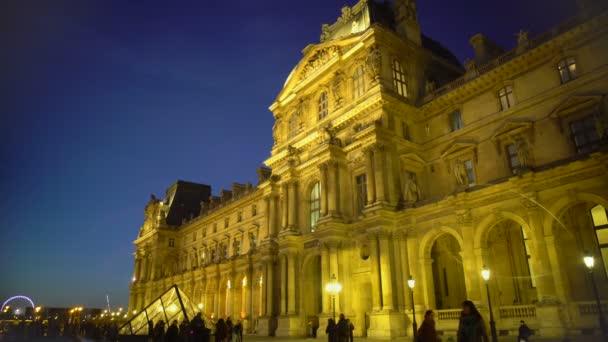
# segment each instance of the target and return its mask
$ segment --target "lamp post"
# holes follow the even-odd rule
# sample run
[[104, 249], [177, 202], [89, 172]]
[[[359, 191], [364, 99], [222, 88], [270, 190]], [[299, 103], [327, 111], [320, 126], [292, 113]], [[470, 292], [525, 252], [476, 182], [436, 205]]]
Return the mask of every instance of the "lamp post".
[[332, 297], [333, 318], [335, 322], [336, 316], [336, 306], [335, 302], [336, 296], [340, 293], [342, 289], [342, 285], [337, 281], [335, 274], [332, 274], [332, 276], [330, 282], [326, 284], [325, 289]]
[[410, 289], [411, 300], [412, 318], [413, 337], [413, 341], [416, 341], [417, 329], [417, 324], [415, 315], [414, 294], [413, 295], [415, 283], [415, 281], [411, 274], [407, 282]]
[[488, 300], [488, 304], [490, 316], [490, 325], [492, 340], [492, 342], [497, 342], [497, 336], [496, 325], [494, 319], [492, 307], [488, 281], [489, 281], [490, 277], [490, 270], [484, 265], [483, 269], [482, 270], [482, 277], [484, 280], [486, 287], [487, 294]]
[[603, 336], [608, 336], [608, 327], [606, 324], [598, 291], [594, 276], [593, 270], [595, 262], [593, 255], [587, 252], [583, 258], [584, 263], [588, 270], [590, 276], [593, 289], [595, 297], [597, 307], [600, 326]]

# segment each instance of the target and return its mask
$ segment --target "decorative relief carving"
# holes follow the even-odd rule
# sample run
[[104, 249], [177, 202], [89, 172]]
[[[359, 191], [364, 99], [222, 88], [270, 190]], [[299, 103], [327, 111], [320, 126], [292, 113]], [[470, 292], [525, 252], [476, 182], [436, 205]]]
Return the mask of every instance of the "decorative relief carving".
[[340, 49], [336, 46], [331, 46], [324, 49], [317, 51], [308, 61], [304, 67], [302, 72], [300, 76], [300, 81], [306, 78], [315, 71], [321, 67], [334, 57], [340, 54]]
[[473, 218], [470, 210], [466, 209], [468, 210], [464, 210], [457, 213], [457, 223], [460, 225], [472, 225], [473, 222]]
[[330, 34], [329, 29], [329, 25], [327, 24], [323, 24], [321, 30], [322, 32], [320, 38], [320, 42], [322, 43], [328, 40], [329, 40]]
[[406, 178], [404, 182], [403, 190], [403, 194], [405, 202], [410, 204], [419, 201], [421, 197], [420, 195], [420, 191], [419, 187], [417, 183], [416, 174], [412, 172], [407, 172]]
[[376, 84], [380, 79], [381, 72], [382, 66], [382, 55], [380, 49], [375, 45], [370, 48], [366, 60], [366, 70], [368, 71], [372, 84]]
[[343, 6], [341, 12], [342, 10], [342, 15], [338, 18], [337, 22], [339, 23], [343, 23], [348, 21], [352, 19], [353, 17], [353, 13], [351, 8], [347, 6]]
[[334, 102], [336, 109], [341, 107], [343, 103], [344, 97], [344, 88], [345, 84], [344, 77], [343, 73], [337, 71], [331, 85]]

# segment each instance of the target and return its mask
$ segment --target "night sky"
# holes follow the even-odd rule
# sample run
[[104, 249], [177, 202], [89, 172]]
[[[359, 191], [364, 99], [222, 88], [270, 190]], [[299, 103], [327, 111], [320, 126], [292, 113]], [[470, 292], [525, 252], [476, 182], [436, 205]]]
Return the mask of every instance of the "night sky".
[[[152, 192], [163, 198], [166, 187], [179, 179], [210, 184], [216, 193], [233, 182], [256, 181], [255, 169], [269, 154], [272, 143], [270, 105], [307, 44], [318, 42], [321, 24], [334, 22], [344, 4], [353, 5], [356, 0], [154, 1], [102, 0], [47, 1], [5, 0], [0, 3], [0, 209], [0, 300], [16, 294], [26, 294], [43, 306], [104, 306], [106, 293], [114, 304], [126, 306], [133, 265], [133, 242], [143, 221], [143, 208]], [[514, 46], [519, 29], [528, 29], [532, 37], [574, 14], [574, 0], [538, 0], [484, 1], [424, 0], [417, 2], [422, 31], [450, 48], [461, 61], [473, 55], [467, 39], [481, 31], [508, 49]]]

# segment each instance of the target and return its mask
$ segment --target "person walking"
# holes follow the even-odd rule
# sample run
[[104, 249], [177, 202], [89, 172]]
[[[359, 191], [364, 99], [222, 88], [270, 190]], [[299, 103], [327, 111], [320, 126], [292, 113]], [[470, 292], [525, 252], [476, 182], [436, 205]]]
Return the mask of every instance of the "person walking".
[[439, 342], [439, 341], [435, 327], [434, 314], [432, 310], [427, 310], [424, 315], [424, 319], [417, 333], [417, 342]]
[[179, 340], [179, 331], [178, 324], [177, 320], [174, 320], [167, 330], [166, 334], [165, 339], [166, 342], [178, 342]]
[[353, 333], [355, 328], [353, 324], [350, 320], [351, 319], [347, 319], [349, 330], [349, 340], [350, 342], [354, 342], [354, 335]]
[[235, 337], [235, 341], [238, 342], [242, 342], [243, 325], [241, 321], [239, 320], [234, 326], [233, 330]]
[[341, 342], [349, 342], [350, 338], [350, 325], [344, 314], [340, 314], [338, 324], [337, 322], [337, 327], [338, 341]]
[[221, 317], [216, 324], [215, 338], [215, 342], [226, 342], [228, 335], [228, 330], [227, 326], [225, 322]]
[[518, 336], [518, 342], [528, 342], [530, 337], [532, 334], [532, 330], [527, 326], [523, 320], [521, 320], [520, 323], [519, 331]]
[[328, 324], [326, 328], [326, 334], [328, 338], [328, 342], [338, 342], [337, 333], [337, 326], [334, 320], [335, 319], [330, 318], [329, 320], [328, 318]]
[[165, 338], [165, 324], [163, 320], [159, 320], [156, 325], [154, 329], [154, 341], [157, 342], [163, 342]]
[[228, 342], [232, 342], [233, 332], [233, 324], [230, 317], [228, 317], [226, 321], [227, 331], [227, 340]]
[[462, 311], [458, 329], [457, 340], [459, 342], [489, 342], [489, 339], [484, 321], [481, 315], [472, 301], [467, 300], [462, 303]]
[[154, 340], [154, 324], [152, 320], [149, 320], [148, 323], [148, 341], [151, 342]]

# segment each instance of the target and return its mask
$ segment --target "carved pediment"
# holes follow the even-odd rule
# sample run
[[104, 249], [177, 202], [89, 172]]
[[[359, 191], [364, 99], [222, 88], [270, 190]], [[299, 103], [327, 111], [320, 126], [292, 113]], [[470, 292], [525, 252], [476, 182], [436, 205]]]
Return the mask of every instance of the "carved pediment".
[[408, 170], [417, 171], [421, 170], [427, 162], [423, 159], [417, 154], [412, 152], [413, 153], [408, 153], [400, 155], [400, 159], [402, 167]]
[[532, 121], [524, 120], [510, 120], [503, 123], [494, 133], [491, 139], [494, 141], [500, 141], [507, 140], [516, 135], [522, 134], [524, 132], [528, 130], [532, 127], [533, 123]]
[[549, 116], [552, 118], [557, 118], [575, 113], [579, 111], [594, 107], [600, 106], [605, 95], [601, 94], [581, 94], [579, 95], [573, 95], [569, 97], [564, 100], [559, 104], [551, 111]]
[[457, 141], [450, 146], [441, 154], [441, 158], [446, 160], [450, 160], [471, 153], [476, 157], [476, 151], [477, 143], [469, 141]]
[[307, 60], [304, 64], [300, 73], [299, 77], [299, 81], [303, 80], [319, 69], [332, 59], [340, 54], [340, 48], [334, 45], [324, 48], [320, 49], [314, 52]]

